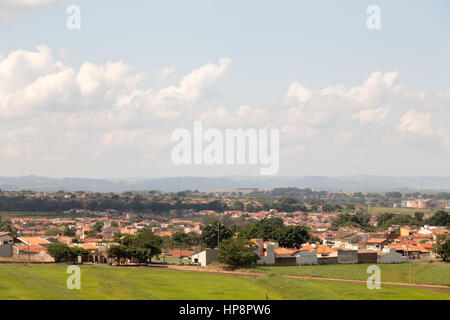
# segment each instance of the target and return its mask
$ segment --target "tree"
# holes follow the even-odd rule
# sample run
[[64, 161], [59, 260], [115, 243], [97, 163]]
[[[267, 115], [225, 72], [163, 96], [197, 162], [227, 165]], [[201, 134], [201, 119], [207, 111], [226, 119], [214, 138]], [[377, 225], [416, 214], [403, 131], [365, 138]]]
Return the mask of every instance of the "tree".
[[5, 219], [0, 216], [0, 232], [8, 232], [15, 236], [17, 235], [17, 231], [12, 223], [9, 219]]
[[134, 258], [138, 260], [139, 264], [142, 263], [146, 263], [152, 259], [152, 250], [150, 249], [141, 248], [129, 247], [127, 250], [128, 256]]
[[75, 230], [70, 229], [68, 225], [66, 225], [64, 226], [63, 235], [65, 236], [74, 237], [76, 233]]
[[171, 236], [166, 235], [162, 237], [162, 250], [164, 253], [164, 260], [167, 253], [170, 249], [175, 247], [175, 245]]
[[172, 235], [172, 238], [173, 242], [175, 245], [180, 251], [180, 265], [182, 261], [181, 253], [182, 248], [186, 248], [190, 247], [190, 238], [185, 232], [181, 231], [178, 231]]
[[438, 235], [436, 239], [436, 243], [434, 247], [434, 252], [441, 256], [442, 260], [445, 261], [449, 261], [450, 259], [450, 235], [446, 234], [441, 234], [443, 235]]
[[110, 247], [107, 251], [108, 256], [113, 259], [117, 261], [118, 265], [120, 265], [125, 264], [126, 260], [126, 259], [130, 257], [130, 252], [128, 251], [126, 246], [122, 245], [115, 245]]
[[309, 240], [310, 236], [308, 231], [308, 227], [303, 225], [296, 225], [294, 226], [288, 226], [284, 228], [280, 234], [278, 241], [280, 247], [290, 248], [294, 248], [298, 249], [305, 243]]
[[208, 248], [213, 248], [217, 247], [219, 242], [231, 238], [233, 234], [232, 230], [228, 227], [222, 224], [220, 221], [217, 220], [212, 223], [206, 226], [202, 231], [202, 240]]
[[50, 237], [55, 236], [57, 236], [62, 233], [62, 231], [56, 228], [50, 228], [52, 229], [48, 229], [45, 233], [45, 235]]
[[114, 234], [114, 241], [120, 244], [117, 246], [111, 247], [108, 255], [116, 260], [121, 264], [129, 258], [135, 258], [141, 263], [151, 262], [152, 258], [160, 254], [163, 243], [163, 239], [159, 236], [155, 235], [150, 229], [144, 229], [133, 235], [127, 234], [122, 236], [119, 234]]
[[357, 213], [355, 214], [339, 214], [337, 218], [333, 221], [332, 226], [334, 228], [344, 227], [348, 227], [349, 226], [362, 228], [367, 229], [371, 227], [370, 223], [369, 222], [371, 218], [370, 214], [361, 213]]
[[219, 246], [218, 261], [224, 263], [233, 268], [250, 266], [255, 263], [258, 259], [258, 255], [255, 253], [256, 245], [250, 241], [245, 239], [235, 238], [237, 239], [231, 238], [225, 240], [221, 242]]
[[236, 199], [233, 203], [233, 204], [230, 209], [232, 210], [243, 211], [244, 209], [244, 204], [241, 202], [237, 200]]
[[195, 246], [197, 250], [199, 245], [200, 247], [201, 241], [201, 235], [198, 233], [193, 231], [188, 233], [187, 234], [189, 238], [189, 242], [191, 246]]
[[[135, 235], [131, 235], [127, 234], [122, 237], [116, 236], [117, 242], [124, 247], [120, 249], [116, 248], [112, 253], [119, 256], [115, 258], [123, 260], [126, 258], [136, 258], [140, 263], [150, 261], [153, 257], [158, 255], [161, 253], [161, 249], [163, 242], [161, 237], [156, 235], [149, 229], [145, 229], [140, 231]], [[121, 251], [122, 249], [126, 251], [126, 254]]]
[[104, 225], [104, 223], [100, 221], [98, 221], [94, 224], [93, 229], [96, 233], [100, 233], [101, 232]]
[[255, 224], [247, 227], [243, 231], [244, 237], [248, 239], [255, 238], [261, 238], [267, 241], [278, 241], [280, 235], [284, 227], [284, 223], [281, 218], [275, 217], [277, 218], [267, 218], [259, 221]]
[[56, 263], [57, 262], [66, 261], [71, 257], [71, 251], [69, 247], [65, 244], [61, 243], [53, 243], [48, 246], [47, 250], [48, 254], [54, 258]]
[[88, 256], [90, 252], [82, 247], [70, 247], [69, 250], [67, 260], [69, 260], [76, 263], [78, 259], [78, 256], [85, 257], [87, 257]]
[[416, 212], [415, 211], [414, 216], [420, 223], [423, 219], [424, 213], [422, 212]]
[[450, 227], [450, 217], [448, 213], [442, 210], [438, 210], [433, 216], [426, 220], [426, 224], [428, 225], [437, 226], [443, 226]]

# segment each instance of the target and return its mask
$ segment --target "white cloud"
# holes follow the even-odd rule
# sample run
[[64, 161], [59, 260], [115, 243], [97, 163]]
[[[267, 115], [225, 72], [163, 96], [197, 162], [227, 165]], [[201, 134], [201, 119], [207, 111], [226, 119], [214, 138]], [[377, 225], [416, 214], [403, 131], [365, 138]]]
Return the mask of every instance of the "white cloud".
[[88, 62], [84, 63], [78, 72], [59, 61], [55, 62], [50, 49], [46, 46], [38, 46], [36, 51], [17, 50], [10, 53], [7, 58], [0, 61], [0, 118], [7, 119], [30, 116], [45, 111], [61, 112], [80, 111], [87, 109], [107, 109], [116, 108], [115, 113], [123, 115], [128, 110], [144, 113], [154, 118], [174, 119], [179, 117], [194, 104], [207, 97], [207, 92], [216, 82], [219, 78], [225, 74], [231, 63], [230, 59], [222, 58], [218, 65], [210, 63], [193, 71], [182, 79], [179, 86], [171, 86], [155, 92], [150, 88], [142, 90], [137, 88], [142, 74], [131, 74], [131, 67], [121, 62], [108, 62], [104, 65], [98, 65]]
[[420, 135], [430, 135], [434, 132], [430, 127], [431, 112], [422, 112], [410, 109], [402, 117], [398, 126], [398, 130], [412, 133]]
[[357, 114], [356, 114], [352, 117], [360, 119], [360, 122], [364, 124], [365, 123], [370, 123], [384, 120], [389, 115], [390, 111], [390, 106], [385, 106], [387, 107], [383, 107], [372, 109], [366, 109], [362, 110]]
[[24, 87], [43, 75], [57, 71], [61, 68], [60, 64], [53, 62], [53, 58], [52, 53], [49, 47], [44, 45], [37, 45], [37, 51], [16, 50], [10, 53], [5, 58], [0, 61], [0, 92], [9, 93]]
[[244, 105], [235, 110], [230, 110], [223, 107], [210, 111], [203, 112], [194, 118], [204, 121], [208, 126], [212, 126], [224, 128], [249, 128], [260, 127], [268, 124], [270, 118], [268, 110], [265, 108], [257, 108], [245, 105]]
[[173, 66], [171, 67], [164, 68], [159, 71], [160, 76], [165, 77], [167, 77], [174, 74], [175, 72], [175, 67]]
[[176, 119], [182, 116], [183, 113], [191, 109], [192, 105], [207, 97], [207, 92], [209, 88], [213, 87], [219, 78], [225, 75], [231, 64], [231, 59], [225, 58], [221, 58], [218, 65], [211, 63], [191, 72], [182, 79], [178, 87], [174, 86], [168, 87], [155, 92], [151, 89], [143, 90], [133, 90], [130, 94], [119, 96], [116, 102], [116, 106], [121, 107], [129, 107], [137, 109], [142, 108], [153, 114], [156, 118], [165, 119]]
[[343, 132], [339, 132], [335, 137], [334, 141], [338, 144], [348, 144], [351, 140], [353, 136], [353, 135], [352, 131], [345, 131]]
[[5, 139], [9, 141], [13, 140], [12, 141], [16, 140], [17, 137], [30, 135], [35, 134], [38, 130], [39, 129], [29, 126], [23, 127], [25, 128], [10, 131], [6, 133], [5, 138]]
[[298, 82], [293, 82], [289, 87], [288, 91], [285, 96], [285, 103], [288, 103], [294, 101], [298, 102], [301, 105], [305, 104], [311, 97], [312, 95], [312, 91], [306, 88]]
[[180, 86], [176, 87], [172, 86], [159, 91], [157, 97], [161, 101], [173, 99], [187, 103], [196, 101], [202, 97], [205, 89], [213, 85], [215, 81], [226, 73], [231, 64], [232, 60], [228, 58], [221, 58], [218, 65], [216, 65], [211, 63], [193, 71], [182, 79]]
[[[418, 136], [434, 152], [450, 150], [449, 120], [450, 91], [436, 93], [408, 90], [398, 84], [398, 72], [373, 72], [359, 85], [351, 87], [339, 84], [313, 90], [307, 87], [304, 81], [298, 81], [286, 86], [286, 93], [266, 106], [242, 105], [213, 106], [204, 102], [215, 95], [218, 82], [226, 75], [232, 60], [224, 57], [215, 63], [208, 63], [186, 74], [179, 82], [158, 90], [144, 86], [140, 80], [144, 77], [124, 61], [107, 61], [102, 64], [82, 63], [80, 68], [75, 68], [55, 58], [49, 47], [41, 45], [34, 50], [15, 50], [0, 59], [0, 158], [32, 161], [36, 159], [73, 164], [77, 161], [95, 160], [94, 155], [102, 160], [128, 158], [132, 161], [142, 158], [147, 159], [166, 152], [169, 160], [171, 131], [178, 128], [192, 128], [193, 120], [203, 120], [205, 128], [279, 128], [282, 153], [290, 161], [310, 161], [314, 164], [314, 158], [323, 158], [344, 148], [350, 153], [343, 156], [342, 163], [349, 163], [362, 155], [371, 155], [367, 150], [402, 150], [404, 144], [417, 145]], [[157, 80], [162, 80], [158, 75], [153, 74]], [[163, 83], [175, 77], [167, 77]]]

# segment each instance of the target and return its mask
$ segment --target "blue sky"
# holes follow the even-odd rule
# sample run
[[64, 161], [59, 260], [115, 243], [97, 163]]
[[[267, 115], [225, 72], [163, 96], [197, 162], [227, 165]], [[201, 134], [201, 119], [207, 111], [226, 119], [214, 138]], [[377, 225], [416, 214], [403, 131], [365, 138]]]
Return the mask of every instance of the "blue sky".
[[[187, 99], [190, 108], [182, 110], [180, 117], [165, 121], [153, 117], [156, 108], [164, 108], [146, 96], [135, 102], [134, 109], [117, 110], [100, 94], [85, 101], [82, 95], [61, 98], [52, 93], [45, 99], [45, 108], [27, 105], [21, 112], [11, 111], [16, 105], [0, 105], [0, 111], [7, 115], [0, 119], [0, 146], [5, 150], [0, 159], [7, 165], [0, 170], [0, 175], [38, 174], [52, 176], [115, 177], [144, 176], [258, 174], [256, 168], [215, 166], [204, 168], [200, 166], [174, 167], [170, 162], [170, 145], [165, 136], [178, 127], [192, 127], [192, 121], [201, 118], [218, 128], [241, 127], [281, 127], [281, 175], [299, 175], [384, 174], [389, 175], [449, 175], [450, 143], [448, 124], [450, 117], [450, 3], [446, 1], [298, 1], [169, 0], [154, 1], [79, 0], [75, 1], [37, 0], [34, 7], [11, 5], [12, 0], [0, 5], [0, 52], [5, 66], [8, 55], [19, 50], [38, 52], [36, 45], [47, 45], [52, 61], [45, 72], [32, 79], [17, 81], [25, 86], [54, 71], [51, 64], [59, 62], [77, 74], [88, 61], [97, 66], [120, 61], [129, 68], [121, 77], [139, 74], [142, 79], [131, 86], [106, 80], [102, 86], [113, 86], [121, 96], [131, 96], [133, 90], [163, 90], [172, 86], [178, 87], [184, 76], [209, 64], [219, 65], [223, 57], [232, 61], [215, 75], [212, 81], [199, 89], [200, 95]], [[81, 30], [66, 29], [67, 8], [72, 3], [81, 8]], [[369, 30], [366, 26], [368, 5], [378, 5], [381, 10], [381, 30]], [[296, 83], [314, 93], [304, 103], [298, 95], [287, 97], [289, 88]], [[355, 97], [351, 89], [361, 87], [374, 72], [380, 72], [367, 87], [372, 97]], [[101, 123], [79, 125], [86, 118], [102, 118], [95, 112], [108, 113], [115, 120], [103, 127]], [[339, 99], [323, 101], [322, 89], [346, 87]], [[23, 87], [4, 87], [4, 96], [14, 93], [20, 97]], [[395, 83], [385, 87], [381, 75], [391, 73]], [[116, 136], [125, 137], [122, 144], [104, 146], [105, 141], [117, 140]], [[143, 138], [162, 142], [139, 145]], [[118, 120], [119, 110], [127, 113], [127, 117]], [[287, 125], [284, 115], [291, 119], [300, 118]], [[251, 111], [237, 112], [244, 105]], [[70, 78], [64, 90], [71, 90]], [[221, 122], [224, 112], [230, 120]], [[309, 122], [316, 116], [324, 121]], [[85, 104], [102, 106], [89, 109]], [[63, 103], [65, 111], [56, 108]], [[4, 74], [3, 84], [9, 82]], [[0, 77], [0, 99], [2, 90]]]

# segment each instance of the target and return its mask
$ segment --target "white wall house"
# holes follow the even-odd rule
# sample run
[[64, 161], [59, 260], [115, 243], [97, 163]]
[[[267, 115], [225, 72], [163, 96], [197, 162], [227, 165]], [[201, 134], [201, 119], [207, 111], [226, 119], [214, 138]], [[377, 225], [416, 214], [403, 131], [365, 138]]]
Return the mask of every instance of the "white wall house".
[[0, 245], [10, 245], [14, 244], [14, 239], [9, 232], [0, 232]]
[[201, 266], [205, 266], [217, 261], [218, 250], [212, 249], [208, 249], [192, 255], [191, 256], [192, 261], [193, 263], [197, 263]]

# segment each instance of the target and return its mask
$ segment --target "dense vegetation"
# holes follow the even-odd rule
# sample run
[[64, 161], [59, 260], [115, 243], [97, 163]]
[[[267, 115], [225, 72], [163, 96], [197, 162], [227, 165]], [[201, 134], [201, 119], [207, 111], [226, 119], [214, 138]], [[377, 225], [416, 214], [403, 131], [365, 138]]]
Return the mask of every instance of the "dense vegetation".
[[9, 232], [14, 235], [16, 235], [17, 231], [14, 227], [12, 223], [9, 219], [3, 218], [1, 215], [0, 218], [0, 232]]
[[250, 266], [254, 264], [258, 259], [258, 255], [255, 253], [256, 245], [253, 243], [251, 241], [239, 238], [229, 238], [229, 239], [222, 241], [219, 246], [218, 261], [227, 265], [233, 268]]
[[126, 259], [136, 259], [140, 263], [145, 263], [150, 262], [152, 258], [160, 254], [163, 243], [162, 237], [156, 235], [149, 229], [144, 229], [133, 235], [128, 234], [121, 237], [118, 237], [114, 240], [120, 244], [112, 246], [108, 249], [108, 256], [116, 260], [117, 264], [125, 264]]
[[48, 254], [54, 258], [55, 262], [59, 262], [63, 261], [77, 263], [78, 256], [85, 257], [89, 256], [89, 251], [81, 247], [70, 247], [65, 244], [61, 243], [52, 243], [47, 247]]

